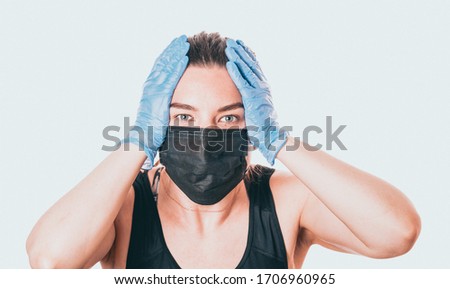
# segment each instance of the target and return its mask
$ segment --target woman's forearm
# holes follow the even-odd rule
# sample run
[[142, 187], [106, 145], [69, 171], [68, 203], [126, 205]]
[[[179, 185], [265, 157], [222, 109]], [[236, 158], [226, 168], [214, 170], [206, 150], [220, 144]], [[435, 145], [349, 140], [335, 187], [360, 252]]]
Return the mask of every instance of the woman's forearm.
[[293, 145], [293, 140], [290, 136], [286, 145], [276, 156], [296, 177], [302, 181], [323, 204], [352, 231], [354, 235], [372, 250], [390, 250], [397, 245], [402, 246], [410, 242], [414, 243], [420, 230], [420, 219], [415, 209], [403, 193], [393, 186], [378, 178], [341, 161], [322, 151], [307, 150], [303, 145], [294, 150], [285, 149]]
[[137, 146], [130, 144], [128, 149], [121, 147], [106, 158], [87, 176], [83, 180], [67, 193], [42, 216], [33, 229], [27, 241], [27, 251], [32, 265], [46, 263], [45, 267], [65, 267], [76, 268], [83, 267], [101, 243], [111, 227], [142, 164], [146, 157], [145, 153], [139, 150]]

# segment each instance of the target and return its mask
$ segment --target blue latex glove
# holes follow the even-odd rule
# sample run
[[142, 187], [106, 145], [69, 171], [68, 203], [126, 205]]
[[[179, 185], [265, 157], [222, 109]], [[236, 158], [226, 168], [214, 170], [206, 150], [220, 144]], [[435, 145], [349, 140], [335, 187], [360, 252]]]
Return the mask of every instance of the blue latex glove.
[[270, 88], [253, 52], [240, 40], [235, 41], [231, 39], [227, 39], [227, 47], [225, 51], [229, 60], [226, 65], [228, 72], [241, 94], [245, 112], [245, 119], [249, 137], [252, 144], [259, 149], [268, 162], [273, 165], [277, 154], [286, 142], [288, 134], [287, 131], [281, 130], [277, 120], [277, 115], [272, 102]]
[[142, 167], [149, 170], [153, 165], [154, 159], [159, 148], [165, 140], [168, 124], [169, 126], [169, 109], [173, 93], [178, 82], [187, 67], [188, 61], [187, 53], [189, 49], [186, 34], [174, 39], [156, 60], [152, 69], [144, 84], [143, 91], [134, 126], [130, 131], [128, 137], [122, 142], [126, 143], [129, 142], [137, 145], [144, 150], [148, 158]]

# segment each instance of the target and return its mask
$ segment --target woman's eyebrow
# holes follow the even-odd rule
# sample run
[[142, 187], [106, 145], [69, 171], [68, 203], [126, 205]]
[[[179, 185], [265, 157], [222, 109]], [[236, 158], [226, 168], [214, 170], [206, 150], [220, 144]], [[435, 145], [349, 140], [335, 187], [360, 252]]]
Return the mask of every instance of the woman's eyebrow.
[[194, 107], [187, 104], [177, 103], [171, 103], [170, 106], [170, 108], [176, 108], [188, 110], [197, 111], [197, 108]]
[[[237, 102], [232, 104], [224, 106], [218, 109], [217, 112], [223, 112], [239, 108], [244, 108], [242, 102]], [[176, 108], [181, 109], [194, 111], [198, 111], [198, 109], [190, 105], [181, 103], [171, 103], [170, 108]]]
[[241, 103], [243, 102], [238, 102], [228, 105], [225, 106], [220, 108], [216, 111], [221, 112], [222, 112], [231, 110], [239, 108], [244, 108], [243, 104]]

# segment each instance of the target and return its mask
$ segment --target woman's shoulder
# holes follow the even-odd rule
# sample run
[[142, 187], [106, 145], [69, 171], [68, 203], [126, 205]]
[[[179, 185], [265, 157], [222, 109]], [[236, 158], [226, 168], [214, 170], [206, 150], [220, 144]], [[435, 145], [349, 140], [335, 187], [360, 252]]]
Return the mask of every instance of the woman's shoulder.
[[273, 172], [270, 178], [270, 183], [271, 189], [282, 189], [282, 191], [291, 191], [293, 190], [298, 191], [302, 191], [303, 188], [306, 188], [305, 184], [296, 176], [289, 171], [289, 170], [270, 168], [271, 167], [265, 167], [272, 170], [273, 170]]
[[306, 185], [298, 178], [289, 171], [280, 169], [273, 169], [272, 167], [273, 172], [269, 180], [269, 184], [275, 203], [279, 203], [277, 207], [279, 207], [284, 210], [292, 209], [297, 212], [301, 211], [308, 197], [310, 192]]
[[302, 181], [299, 179], [289, 171], [274, 168], [259, 164], [251, 164], [248, 169], [246, 177], [251, 183], [267, 182], [275, 202], [281, 207], [290, 206], [297, 206], [304, 203], [308, 197], [309, 191]]

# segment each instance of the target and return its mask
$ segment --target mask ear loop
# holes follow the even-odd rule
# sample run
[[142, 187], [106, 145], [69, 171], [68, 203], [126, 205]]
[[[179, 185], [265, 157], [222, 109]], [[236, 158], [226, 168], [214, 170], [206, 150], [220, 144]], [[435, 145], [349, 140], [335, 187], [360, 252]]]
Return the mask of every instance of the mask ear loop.
[[243, 177], [245, 187], [248, 194], [250, 188], [250, 184], [252, 181], [252, 174], [251, 167], [248, 163], [244, 173], [244, 179]]
[[156, 203], [158, 198], [158, 193], [160, 178], [160, 174], [163, 167], [159, 167], [161, 168], [158, 168], [154, 175], [151, 188], [153, 193], [153, 196]]
[[250, 184], [252, 181], [252, 174], [251, 165], [248, 163], [247, 162], [246, 158], [248, 154], [248, 150], [250, 146], [252, 146], [250, 141], [248, 140], [247, 139], [246, 150], [247, 148], [247, 152], [244, 157], [243, 155], [242, 158], [243, 158], [245, 163], [246, 163], [246, 168], [244, 174], [244, 183], [247, 193], [248, 193], [250, 188]]

